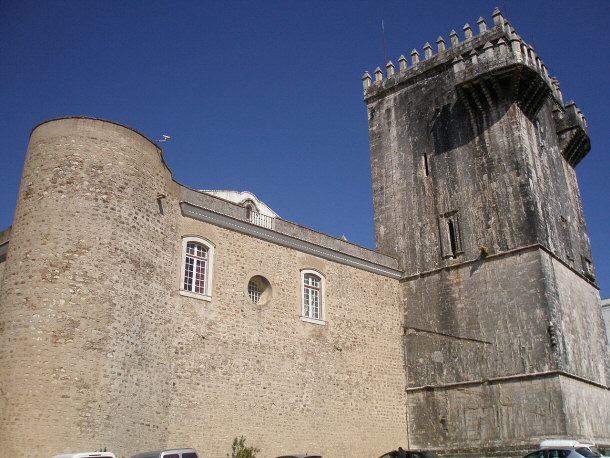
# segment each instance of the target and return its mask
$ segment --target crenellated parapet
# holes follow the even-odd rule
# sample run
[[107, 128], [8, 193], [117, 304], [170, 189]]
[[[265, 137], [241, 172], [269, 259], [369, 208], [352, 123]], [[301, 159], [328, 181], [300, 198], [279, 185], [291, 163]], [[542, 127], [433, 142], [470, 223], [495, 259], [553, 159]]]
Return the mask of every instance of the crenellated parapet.
[[455, 88], [472, 117], [485, 117], [503, 102], [517, 102], [528, 118], [535, 115], [549, 95], [552, 95], [558, 105], [562, 106], [561, 93], [549, 75], [547, 67], [537, 54], [532, 46], [524, 42], [497, 8], [493, 13], [493, 26], [488, 27], [484, 18], [480, 17], [477, 22], [478, 33], [474, 34], [472, 27], [467, 23], [463, 28], [464, 41], [460, 41], [458, 34], [454, 29], [449, 33], [450, 48], [442, 36], [438, 36], [436, 55], [430, 43], [426, 43], [423, 48], [423, 55], [415, 48], [410, 53], [411, 61], [409, 66], [404, 54], [398, 59], [399, 69], [395, 73], [394, 64], [390, 61], [386, 66], [386, 76], [378, 66], [374, 73], [374, 81], [367, 71], [362, 78], [365, 102], [381, 96], [397, 87], [409, 84], [422, 76], [452, 69]]
[[559, 147], [562, 155], [569, 164], [574, 167], [583, 159], [590, 149], [590, 142], [587, 130], [586, 118], [572, 100], [565, 104], [565, 111], [556, 110], [554, 118], [556, 131], [559, 141]]

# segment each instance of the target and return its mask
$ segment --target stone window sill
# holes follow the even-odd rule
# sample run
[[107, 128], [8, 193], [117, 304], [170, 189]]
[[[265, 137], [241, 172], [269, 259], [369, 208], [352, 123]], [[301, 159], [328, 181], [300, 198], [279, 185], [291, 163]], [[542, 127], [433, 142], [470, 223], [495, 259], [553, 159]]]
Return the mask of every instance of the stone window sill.
[[179, 290], [179, 294], [183, 296], [185, 296], [193, 298], [210, 302], [211, 301], [211, 297], [210, 295], [202, 294], [184, 290]]
[[301, 316], [301, 321], [319, 325], [326, 325], [326, 321], [307, 317]]

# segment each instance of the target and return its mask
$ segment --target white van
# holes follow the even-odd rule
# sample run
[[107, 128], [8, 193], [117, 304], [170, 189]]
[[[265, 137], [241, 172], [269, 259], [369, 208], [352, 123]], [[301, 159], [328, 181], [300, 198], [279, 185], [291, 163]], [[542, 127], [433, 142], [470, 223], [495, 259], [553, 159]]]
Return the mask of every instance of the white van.
[[130, 458], [199, 458], [197, 453], [194, 449], [188, 448], [178, 449], [158, 451], [149, 452], [141, 453], [134, 455]]
[[56, 455], [51, 458], [116, 458], [115, 454], [111, 452], [81, 452], [77, 453], [72, 453]]

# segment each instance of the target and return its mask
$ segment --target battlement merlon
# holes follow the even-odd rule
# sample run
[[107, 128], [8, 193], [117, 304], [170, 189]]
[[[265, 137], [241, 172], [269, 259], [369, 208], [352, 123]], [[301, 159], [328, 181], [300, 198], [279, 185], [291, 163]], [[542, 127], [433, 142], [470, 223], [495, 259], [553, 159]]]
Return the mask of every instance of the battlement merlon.
[[[440, 36], [436, 41], [438, 50], [436, 54], [432, 54], [432, 48], [427, 42], [424, 48], [424, 59], [420, 60], [420, 53], [415, 48], [411, 53], [412, 65], [407, 67], [407, 61], [402, 55], [399, 59], [399, 72], [394, 72], [393, 64], [385, 79], [379, 66], [375, 72], [375, 82], [367, 71], [362, 78], [364, 95], [364, 101], [368, 103], [382, 96], [389, 91], [399, 86], [407, 85], [415, 78], [425, 73], [439, 71], [449, 65], [453, 66], [456, 87], [467, 85], [483, 76], [516, 69], [520, 72], [525, 69], [537, 76], [537, 83], [541, 82], [544, 87], [538, 89], [539, 95], [552, 95], [559, 107], [563, 110], [562, 96], [557, 83], [550, 77], [546, 66], [538, 56], [532, 46], [524, 42], [515, 30], [496, 7], [493, 13], [494, 26], [489, 28], [481, 16], [477, 22], [480, 33], [473, 35], [471, 27], [467, 24], [463, 27], [465, 40], [460, 43], [458, 35], [453, 29], [450, 35], [451, 47], [447, 48], [444, 39]], [[534, 103], [533, 108], [537, 107], [539, 103]]]

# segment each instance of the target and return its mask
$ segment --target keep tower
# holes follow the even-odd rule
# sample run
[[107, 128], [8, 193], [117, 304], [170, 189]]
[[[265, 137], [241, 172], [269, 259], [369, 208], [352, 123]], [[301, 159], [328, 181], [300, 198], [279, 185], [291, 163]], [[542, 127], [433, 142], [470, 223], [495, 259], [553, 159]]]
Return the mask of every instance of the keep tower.
[[362, 77], [369, 127], [376, 241], [377, 250], [396, 256], [405, 274], [400, 283], [403, 297], [407, 378], [406, 411], [410, 447], [437, 447], [453, 456], [513, 456], [549, 437], [583, 438], [610, 444], [607, 343], [602, 328], [600, 301], [574, 168], [590, 149], [585, 118], [573, 102], [564, 103], [558, 81], [550, 76], [544, 63], [496, 8], [490, 27], [482, 17], [478, 21], [478, 34], [466, 23], [462, 42], [454, 30], [448, 43], [439, 36], [436, 54], [427, 42], [422, 56], [414, 48], [409, 62], [401, 55], [397, 69], [390, 60], [384, 74], [380, 68]]

